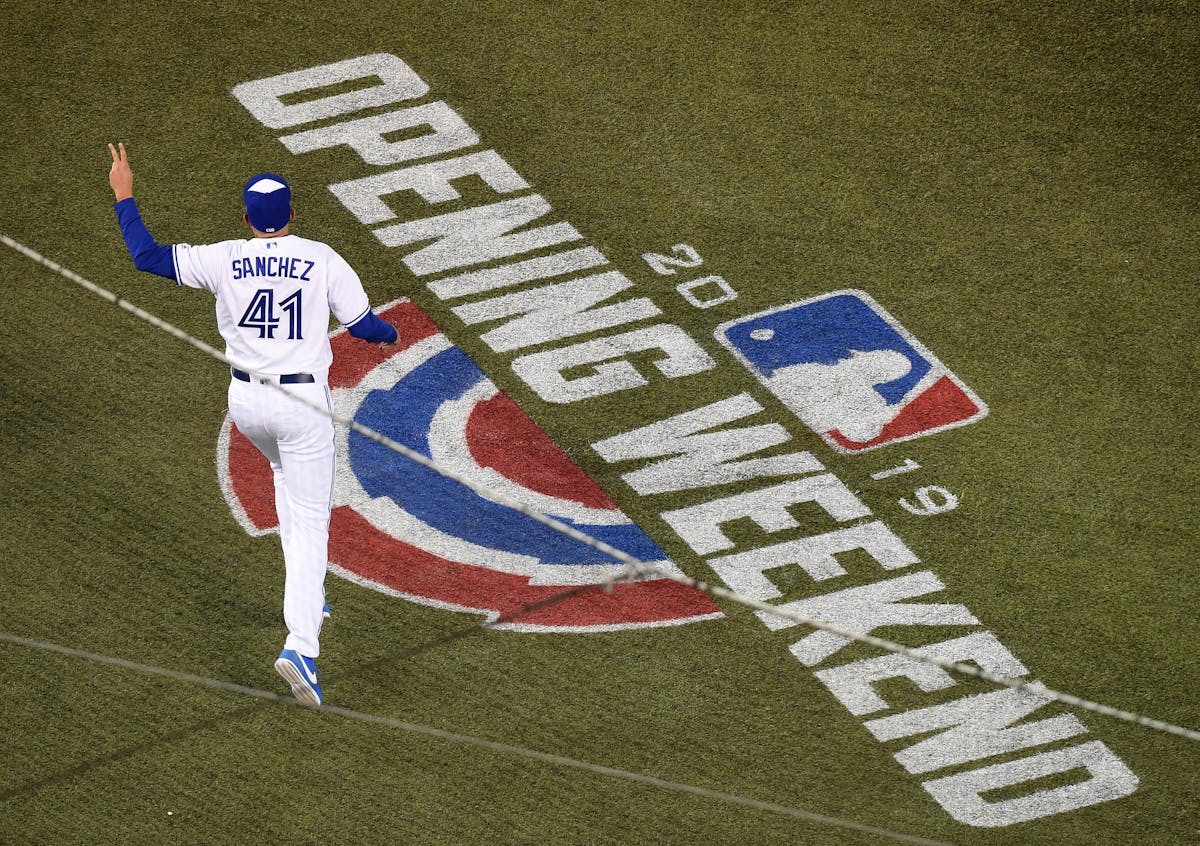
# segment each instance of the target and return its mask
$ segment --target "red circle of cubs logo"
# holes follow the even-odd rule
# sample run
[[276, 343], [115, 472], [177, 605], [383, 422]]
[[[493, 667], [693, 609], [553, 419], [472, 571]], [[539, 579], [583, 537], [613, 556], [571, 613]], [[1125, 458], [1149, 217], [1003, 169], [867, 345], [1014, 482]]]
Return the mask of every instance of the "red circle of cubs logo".
[[[620, 571], [621, 565], [601, 553], [339, 425], [338, 458], [330, 532], [330, 571], [360, 585], [427, 605], [506, 618], [498, 627], [526, 631], [595, 631], [678, 624], [721, 616], [718, 607], [702, 592], [663, 578], [614, 585], [610, 591], [584, 590], [557, 601], [538, 603], [572, 588], [596, 584]], [[574, 527], [642, 560], [672, 568], [661, 549], [511, 400], [413, 304], [400, 299], [379, 313], [399, 328], [400, 343], [383, 353], [339, 330], [330, 336], [335, 360], [328, 376], [334, 409], [428, 457], [458, 475]], [[269, 464], [226, 416], [219, 439], [217, 463], [222, 489], [236, 519], [252, 535], [278, 531]]]

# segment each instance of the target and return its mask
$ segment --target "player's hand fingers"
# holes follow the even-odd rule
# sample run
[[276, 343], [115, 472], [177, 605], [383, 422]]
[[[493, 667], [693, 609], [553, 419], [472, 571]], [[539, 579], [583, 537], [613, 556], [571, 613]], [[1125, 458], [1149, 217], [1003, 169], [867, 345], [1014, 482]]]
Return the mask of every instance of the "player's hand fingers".
[[119, 142], [118, 147], [122, 163], [127, 164], [128, 159], [125, 147], [123, 142]]
[[116, 149], [113, 144], [109, 143], [108, 148], [112, 157], [114, 164], [118, 161], [118, 154]]

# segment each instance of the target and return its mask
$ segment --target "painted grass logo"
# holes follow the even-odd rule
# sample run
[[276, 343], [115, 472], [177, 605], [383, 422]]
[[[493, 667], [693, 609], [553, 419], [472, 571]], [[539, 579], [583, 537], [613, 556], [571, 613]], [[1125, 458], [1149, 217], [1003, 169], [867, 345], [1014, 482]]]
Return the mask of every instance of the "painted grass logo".
[[[597, 409], [670, 380], [719, 380], [721, 366], [700, 341], [667, 315], [569, 222], [548, 218], [554, 207], [494, 150], [471, 151], [481, 138], [413, 69], [393, 54], [374, 54], [238, 84], [232, 94], [294, 154], [349, 146], [369, 171], [341, 173], [328, 189], [410, 273], [492, 352], [491, 366], [506, 367], [541, 400], [602, 418]], [[878, 630], [932, 653], [1017, 678], [1030, 672], [967, 606], [936, 596], [948, 588], [931, 568], [904, 572], [922, 559], [842, 480], [805, 449], [779, 450], [794, 437], [750, 392], [739, 390], [712, 403], [683, 391], [664, 392], [658, 421], [602, 436], [591, 445], [636, 496], [651, 497], [663, 524], [730, 588], [747, 597], [867, 635]], [[942, 695], [961, 680], [913, 659], [895, 655], [855, 658], [848, 638], [801, 627], [787, 650], [881, 742], [910, 741], [890, 754], [952, 818], [970, 826], [1008, 826], [1117, 799], [1136, 790], [1140, 780], [1102, 740], [1051, 746], [1088, 732], [1072, 713], [1028, 717], [1055, 702], [1030, 690]], [[977, 420], [987, 409], [924, 347], [863, 292], [839, 291], [728, 322], [718, 333], [778, 398], [841, 451], [858, 451]], [[542, 453], [522, 444], [528, 462], [488, 455], [485, 431], [515, 441], [545, 439], [413, 308], [404, 312], [425, 328], [400, 334], [421, 339], [391, 359], [336, 376], [339, 407], [457, 468], [514, 487], [555, 513], [610, 539], [634, 531], [546, 440]], [[510, 608], [604, 570], [605, 562], [520, 535], [520, 524], [500, 510], [473, 524], [440, 512], [419, 496], [431, 481], [413, 475], [409, 493], [373, 474], [370, 448], [347, 441], [348, 473], [339, 490], [334, 527], [379, 540], [351, 576], [421, 601], [456, 608]], [[583, 609], [569, 620], [536, 620], [529, 628], [581, 629], [660, 624], [710, 616], [704, 600], [649, 581]], [[675, 288], [693, 307], [704, 309], [737, 299], [734, 287], [710, 275]], [[703, 264], [696, 249], [679, 243], [671, 256], [651, 252], [642, 257], [660, 276]], [[906, 710], [883, 697], [901, 695], [896, 678], [907, 678], [931, 698]], [[500, 198], [465, 204], [456, 181], [479, 180]], [[910, 514], [932, 515], [952, 508], [922, 498], [933, 486], [917, 489], [921, 510], [899, 503]], [[772, 631], [790, 631], [797, 623], [760, 611], [759, 620]], [[429, 491], [470, 510], [480, 503], [434, 485]], [[652, 545], [637, 533], [616, 544], [645, 556]], [[873, 481], [921, 468], [911, 459], [870, 477]], [[553, 483], [531, 475], [534, 463], [559, 468]], [[471, 593], [452, 584], [470, 576], [485, 586]], [[412, 555], [408, 568], [382, 575], [403, 553]], [[430, 207], [412, 216], [414, 195]], [[339, 122], [303, 129], [334, 116]]]
[[[361, 585], [428, 605], [497, 616], [578, 585], [595, 584], [620, 569], [611, 559], [459, 484], [411, 462], [360, 435], [339, 427], [339, 462], [330, 532], [331, 571]], [[329, 378], [335, 409], [476, 481], [576, 527], [646, 561], [665, 564], [663, 551], [505, 395], [410, 302], [398, 301], [381, 312], [400, 327], [400, 344], [383, 359], [373, 347], [355, 342], [342, 330], [331, 338], [336, 358]], [[594, 631], [685, 623], [721, 615], [709, 596], [664, 578], [614, 586], [612, 592], [590, 591], [529, 611], [500, 627], [524, 631]], [[234, 515], [249, 533], [259, 535], [277, 530], [271, 475], [266, 461], [226, 417], [217, 458], [222, 487]]]
[[849, 290], [829, 293], [726, 323], [717, 329], [716, 337], [776, 396], [834, 449], [844, 453], [860, 452], [975, 422], [987, 415], [988, 407], [927, 349], [864, 291]]

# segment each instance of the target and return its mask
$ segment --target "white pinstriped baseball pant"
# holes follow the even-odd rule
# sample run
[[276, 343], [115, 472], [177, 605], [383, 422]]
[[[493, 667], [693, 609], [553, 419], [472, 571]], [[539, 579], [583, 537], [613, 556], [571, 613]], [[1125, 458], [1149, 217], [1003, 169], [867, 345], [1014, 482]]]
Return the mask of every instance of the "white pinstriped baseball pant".
[[[267, 458], [273, 471], [276, 506], [285, 565], [284, 618], [289, 634], [283, 647], [315, 659], [319, 654], [319, 633], [323, 619], [324, 583], [328, 560], [328, 542], [335, 464], [335, 437], [332, 419], [286, 396], [270, 385], [233, 379], [228, 394], [230, 415], [238, 428]], [[329, 390], [323, 381], [282, 386], [288, 391], [329, 408]]]

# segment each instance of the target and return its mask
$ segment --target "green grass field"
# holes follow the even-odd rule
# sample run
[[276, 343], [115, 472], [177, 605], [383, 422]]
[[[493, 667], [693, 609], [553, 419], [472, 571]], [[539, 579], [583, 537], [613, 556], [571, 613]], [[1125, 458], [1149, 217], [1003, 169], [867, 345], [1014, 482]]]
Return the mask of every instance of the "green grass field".
[[[764, 410], [743, 423], [779, 423], [792, 438], [762, 455], [806, 449], [900, 536], [922, 564], [883, 575], [864, 553], [843, 556], [848, 575], [822, 585], [785, 568], [771, 574], [785, 602], [930, 569], [946, 588], [923, 601], [966, 605], [979, 625], [881, 626], [871, 633], [915, 647], [987, 629], [1047, 687], [1197, 729], [1197, 373], [1200, 15], [1193, 3], [512, 3], [41, 4], [18, 1], [7, 16], [0, 231], [211, 344], [220, 345], [209, 296], [134, 271], [110, 208], [108, 141], [128, 144], [144, 219], [160, 242], [201, 244], [241, 236], [240, 186], [255, 171], [282, 172], [294, 185], [298, 234], [331, 243], [357, 269], [374, 304], [408, 296], [689, 574], [720, 584], [711, 562], [674, 532], [666, 513], [786, 480], [752, 479], [641, 496], [593, 443], [746, 391]], [[914, 775], [894, 757], [923, 737], [876, 741], [865, 721], [993, 690], [978, 680], [924, 693], [903, 679], [875, 685], [894, 710], [854, 717], [813, 671], [880, 654], [857, 643], [809, 669], [788, 652], [811, 628], [768, 629], [750, 610], [722, 600], [723, 617], [682, 625], [590, 633], [534, 633], [485, 629], [482, 616], [409, 602], [330, 575], [321, 665], [330, 709], [312, 711], [259, 694], [287, 692], [271, 666], [283, 638], [279, 540], [248, 535], [230, 512], [214, 465], [229, 375], [223, 366], [8, 249], [0, 249], [0, 412], [3, 620], [0, 624], [0, 842], [16, 844], [306, 843], [867, 844], [905, 842], [1037, 846], [1200, 843], [1198, 743], [1053, 704], [1028, 720], [1076, 712], [1088, 733]], [[648, 297], [716, 362], [705, 372], [572, 404], [548, 403], [512, 366], [517, 356], [567, 344], [497, 353], [481, 336], [499, 323], [468, 324], [401, 261], [417, 246], [385, 247], [326, 187], [381, 172], [345, 145], [293, 154], [278, 139], [311, 126], [269, 129], [231, 94], [234, 85], [375, 53], [399, 55], [472, 129], [554, 207], [544, 222], [568, 221], [635, 284], [623, 297]], [[839, 289], [866, 290], [988, 404], [989, 415], [973, 424], [860, 454], [835, 453], [713, 339], [720, 323]], [[956, 822], [922, 785], [937, 778], [1101, 740], [1139, 779], [1130, 796], [990, 829]], [[772, 534], [744, 519], [722, 524], [735, 553], [832, 530], [829, 517], [807, 504], [790, 509], [796, 526]], [[675, 286], [718, 274], [738, 296], [708, 309], [690, 306]], [[691, 244], [704, 264], [668, 276], [655, 273], [641, 255]], [[957, 509], [914, 516], [899, 504], [931, 484], [954, 493]], [[479, 179], [463, 179], [451, 212], [497, 199]], [[412, 195], [388, 198], [401, 221], [433, 213]], [[875, 481], [871, 475], [909, 460], [921, 469]], [[312, 125], [388, 112], [382, 105]], [[1021, 789], [1065, 787], [1055, 775]]]

